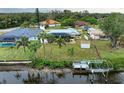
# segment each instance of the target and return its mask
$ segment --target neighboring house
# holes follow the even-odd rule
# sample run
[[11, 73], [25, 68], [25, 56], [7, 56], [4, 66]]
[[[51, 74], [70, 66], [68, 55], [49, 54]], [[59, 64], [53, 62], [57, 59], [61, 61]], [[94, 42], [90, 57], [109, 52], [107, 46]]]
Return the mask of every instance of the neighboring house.
[[44, 26], [54, 27], [57, 26], [61, 26], [61, 23], [57, 21], [49, 19], [48, 20], [40, 22], [41, 25]]
[[82, 29], [88, 32], [89, 35], [91, 39], [100, 39], [106, 36], [104, 35], [106, 34], [102, 33], [104, 32], [99, 29], [96, 29], [92, 27], [88, 26], [84, 26]]
[[[72, 43], [70, 44], [75, 43], [75, 38], [79, 38], [80, 36], [80, 34], [76, 29], [70, 28], [66, 29], [58, 29], [49, 31], [48, 34], [51, 34], [56, 37], [56, 38], [61, 37], [67, 42], [68, 42]], [[54, 42], [52, 40], [48, 40], [48, 42]]]
[[82, 21], [78, 21], [76, 22], [75, 23], [75, 27], [87, 26], [89, 24], [86, 22]]
[[90, 38], [95, 39], [100, 39], [100, 38], [105, 36], [105, 34], [100, 30], [93, 30], [95, 29], [88, 31], [88, 32], [90, 36]]
[[52, 34], [58, 37], [58, 36], [65, 37], [75, 37], [80, 35], [80, 34], [77, 30], [72, 28], [67, 28], [69, 29], [62, 29], [52, 30], [48, 32], [48, 34]]
[[29, 41], [34, 40], [38, 40], [38, 36], [37, 38], [38, 35], [42, 30], [38, 28], [20, 28], [13, 30], [4, 34], [0, 35], [0, 41], [3, 42], [14, 42], [20, 40], [21, 37], [24, 36], [28, 37], [29, 39]]

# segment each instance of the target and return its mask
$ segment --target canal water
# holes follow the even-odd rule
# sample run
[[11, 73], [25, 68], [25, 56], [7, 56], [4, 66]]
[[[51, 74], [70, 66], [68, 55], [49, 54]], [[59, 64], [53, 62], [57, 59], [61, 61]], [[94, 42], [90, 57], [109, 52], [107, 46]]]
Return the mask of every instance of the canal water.
[[[3, 84], [91, 84], [91, 78], [89, 77], [93, 77], [93, 83], [96, 84], [104, 84], [106, 83], [104, 77], [100, 74], [94, 74], [93, 76], [91, 75], [73, 75], [73, 73], [71, 72], [64, 72], [66, 71], [57, 72], [47, 71], [47, 72], [39, 70], [26, 70], [24, 71], [1, 71], [0, 74], [0, 83]], [[122, 73], [112, 73], [108, 75], [107, 82], [109, 84], [123, 84], [124, 82], [124, 73], [120, 72]]]

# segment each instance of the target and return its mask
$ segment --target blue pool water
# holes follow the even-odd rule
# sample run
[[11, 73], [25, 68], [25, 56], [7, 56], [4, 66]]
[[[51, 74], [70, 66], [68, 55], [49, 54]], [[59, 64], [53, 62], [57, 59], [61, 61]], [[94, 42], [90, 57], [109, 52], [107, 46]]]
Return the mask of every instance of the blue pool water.
[[16, 46], [16, 44], [14, 43], [0, 43], [0, 47], [9, 47]]

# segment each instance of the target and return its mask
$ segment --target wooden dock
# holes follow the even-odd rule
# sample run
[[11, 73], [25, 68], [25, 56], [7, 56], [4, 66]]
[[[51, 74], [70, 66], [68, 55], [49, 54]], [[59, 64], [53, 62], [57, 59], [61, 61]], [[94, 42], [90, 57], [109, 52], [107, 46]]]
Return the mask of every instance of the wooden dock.
[[105, 73], [113, 70], [113, 68], [100, 68], [98, 65], [97, 68], [93, 68], [88, 65], [92, 64], [96, 64], [96, 65], [104, 63], [103, 62], [103, 60], [96, 60], [95, 62], [87, 60], [88, 61], [82, 61], [74, 63], [73, 63], [72, 67], [73, 65], [73, 72], [76, 73], [80, 73], [84, 74], [89, 73], [89, 74], [93, 73], [91, 74], [96, 73]]
[[1, 60], [0, 65], [5, 65], [3, 64], [8, 65], [11, 64], [9, 65], [14, 64], [29, 64], [33, 61], [2, 61]]

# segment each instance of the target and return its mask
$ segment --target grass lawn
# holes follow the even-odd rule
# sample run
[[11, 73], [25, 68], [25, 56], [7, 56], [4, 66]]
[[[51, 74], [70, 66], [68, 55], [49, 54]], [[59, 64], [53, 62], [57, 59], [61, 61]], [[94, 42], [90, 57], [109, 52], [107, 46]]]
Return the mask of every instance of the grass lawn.
[[[48, 60], [57, 61], [71, 61], [85, 59], [96, 59], [98, 58], [96, 52], [94, 48], [92, 47], [89, 49], [81, 49], [80, 46], [80, 41], [77, 41], [76, 44], [66, 44], [68, 45], [61, 47], [63, 48], [59, 48], [58, 45], [54, 44], [47, 44], [45, 45], [46, 49], [46, 57]], [[104, 41], [96, 40], [98, 41], [94, 41], [94, 42], [96, 45], [99, 51], [102, 58], [105, 58], [110, 60], [117, 66], [124, 67], [124, 48], [115, 49], [111, 49], [109, 46], [110, 42], [108, 41]], [[29, 53], [24, 53], [23, 49], [21, 48], [17, 50], [16, 48], [10, 49], [12, 48], [0, 48], [0, 60], [24, 60], [28, 59]], [[39, 50], [38, 48], [37, 55], [43, 58], [43, 49], [42, 46]], [[74, 55], [72, 55], [72, 56], [68, 54], [68, 49], [70, 48], [74, 48]]]
[[28, 53], [25, 53], [23, 49], [22, 48], [18, 49], [14, 48], [0, 48], [0, 60], [27, 60], [28, 58]]
[[[94, 59], [98, 58], [97, 54], [96, 53], [95, 48], [91, 47], [90, 49], [81, 49], [80, 46], [80, 41], [79, 41], [75, 44], [66, 44], [68, 45], [61, 47], [63, 48], [59, 48], [56, 44], [47, 44], [46, 47], [46, 55], [47, 59], [56, 60], [74, 60], [89, 59]], [[104, 58], [111, 58], [109, 59], [118, 58], [124, 58], [124, 48], [122, 48], [114, 50], [109, 47], [109, 42], [107, 41], [94, 41], [94, 42], [96, 45], [103, 59]], [[67, 51], [68, 51], [69, 48], [74, 48], [74, 55], [72, 56], [69, 55]], [[38, 51], [38, 55], [42, 55], [40, 56], [43, 57], [43, 50], [41, 47]]]
[[[81, 49], [80, 46], [80, 41], [76, 41], [78, 42], [75, 44], [66, 44], [68, 45], [61, 47], [63, 48], [59, 48], [56, 44], [47, 44], [46, 47], [46, 55], [47, 59], [55, 61], [62, 61], [66, 60], [67, 61], [71, 61], [85, 59], [97, 59], [98, 57], [96, 53], [95, 48], [91, 47], [90, 49]], [[124, 67], [124, 48], [116, 49], [112, 49], [108, 46], [110, 46], [110, 42], [108, 41], [101, 41], [97, 40], [97, 41], [92, 42], [95, 43], [100, 53], [100, 54], [103, 59], [109, 59], [113, 64], [113, 66], [120, 67]], [[69, 48], [73, 48], [72, 47], [74, 48], [74, 55], [72, 56], [69, 55], [67, 51], [68, 51]], [[39, 54], [42, 58], [43, 56], [43, 50], [41, 47], [38, 51], [38, 56]]]

